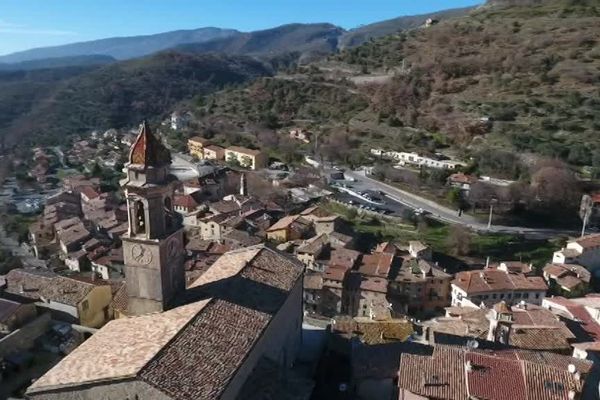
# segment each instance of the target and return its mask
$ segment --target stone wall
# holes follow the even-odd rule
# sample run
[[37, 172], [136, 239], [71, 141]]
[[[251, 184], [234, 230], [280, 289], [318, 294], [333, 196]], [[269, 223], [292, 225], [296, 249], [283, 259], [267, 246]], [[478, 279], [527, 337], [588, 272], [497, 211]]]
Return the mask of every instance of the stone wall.
[[289, 368], [294, 362], [298, 354], [302, 340], [302, 319], [303, 315], [302, 308], [303, 281], [301, 277], [291, 292], [286, 302], [276, 315], [272, 319], [266, 330], [233, 378], [220, 398], [222, 400], [234, 400], [261, 357], [266, 357], [276, 362], [284, 368]]

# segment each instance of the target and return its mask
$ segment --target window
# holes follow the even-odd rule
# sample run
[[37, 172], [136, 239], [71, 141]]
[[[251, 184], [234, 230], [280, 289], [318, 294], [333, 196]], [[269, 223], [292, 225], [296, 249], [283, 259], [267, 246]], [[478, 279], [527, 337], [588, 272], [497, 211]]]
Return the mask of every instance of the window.
[[524, 296], [522, 297], [526, 299], [529, 298], [529, 293], [525, 293], [522, 295]]
[[504, 299], [504, 294], [500, 294], [500, 299]]
[[536, 299], [539, 299], [540, 295], [540, 293], [536, 293], [535, 296]]
[[87, 311], [89, 307], [89, 303], [88, 300], [84, 300], [82, 303], [82, 309], [83, 311]]
[[494, 293], [492, 296], [493, 299], [497, 299], [497, 294]]

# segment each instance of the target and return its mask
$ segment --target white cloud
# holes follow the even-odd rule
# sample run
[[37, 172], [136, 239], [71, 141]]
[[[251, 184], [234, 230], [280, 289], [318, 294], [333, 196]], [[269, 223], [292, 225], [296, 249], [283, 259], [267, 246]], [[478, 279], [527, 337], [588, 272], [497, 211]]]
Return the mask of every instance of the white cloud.
[[77, 33], [72, 31], [53, 29], [44, 29], [32, 28], [26, 25], [17, 24], [13, 23], [0, 19], [0, 34], [8, 34], [31, 35], [40, 35], [59, 36], [76, 35]]

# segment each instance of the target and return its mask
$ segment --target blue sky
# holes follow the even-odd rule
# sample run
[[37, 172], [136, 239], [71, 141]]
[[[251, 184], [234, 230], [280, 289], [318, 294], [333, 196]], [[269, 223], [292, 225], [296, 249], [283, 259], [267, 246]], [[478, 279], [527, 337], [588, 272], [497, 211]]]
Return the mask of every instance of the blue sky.
[[483, 0], [281, 0], [0, 0], [0, 55], [30, 48], [48, 46], [115, 36], [128, 36], [210, 26], [236, 29], [246, 31], [268, 28], [292, 22], [330, 22], [345, 28], [352, 28], [360, 25], [404, 15], [411, 15], [477, 4]]

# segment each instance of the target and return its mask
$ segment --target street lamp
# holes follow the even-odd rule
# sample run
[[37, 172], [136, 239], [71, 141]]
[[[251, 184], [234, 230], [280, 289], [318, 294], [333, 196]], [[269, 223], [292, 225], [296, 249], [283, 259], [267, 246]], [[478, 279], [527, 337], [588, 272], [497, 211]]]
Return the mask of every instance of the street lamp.
[[497, 200], [496, 198], [492, 198], [490, 202], [490, 209], [488, 222], [487, 227], [488, 230], [490, 230], [492, 222], [493, 211], [493, 207]]

